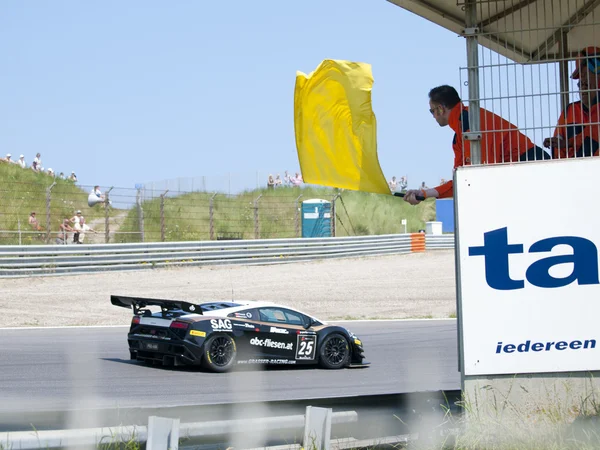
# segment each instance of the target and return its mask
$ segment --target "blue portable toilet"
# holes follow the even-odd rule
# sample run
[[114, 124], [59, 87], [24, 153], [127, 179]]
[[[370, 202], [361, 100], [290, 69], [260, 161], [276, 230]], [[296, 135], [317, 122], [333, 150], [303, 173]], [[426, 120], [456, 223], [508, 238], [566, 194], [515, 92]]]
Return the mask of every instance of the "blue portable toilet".
[[436, 199], [436, 220], [442, 223], [442, 233], [454, 233], [454, 198], [447, 198], [445, 199]]
[[301, 210], [302, 216], [302, 238], [319, 237], [331, 237], [331, 202], [323, 199], [310, 199], [302, 202], [302, 206]]

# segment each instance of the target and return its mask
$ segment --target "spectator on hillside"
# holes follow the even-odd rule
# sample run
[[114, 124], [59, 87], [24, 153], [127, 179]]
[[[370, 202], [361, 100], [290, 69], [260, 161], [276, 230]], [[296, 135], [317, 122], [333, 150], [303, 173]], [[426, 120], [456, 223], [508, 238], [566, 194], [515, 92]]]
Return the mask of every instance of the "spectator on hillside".
[[77, 210], [76, 215], [68, 221], [73, 224], [74, 235], [73, 236], [73, 243], [79, 244], [81, 243], [79, 239], [80, 235], [80, 231], [84, 230], [82, 229], [86, 219], [82, 216], [81, 210]]
[[295, 175], [295, 177], [291, 177], [290, 180], [292, 185], [295, 186], [300, 186], [303, 182], [302, 175], [301, 177], [300, 173], [296, 172]]
[[94, 186], [88, 197], [88, 203], [91, 207], [92, 206], [96, 203], [101, 203], [110, 205], [111, 201], [110, 200], [107, 202], [105, 195], [102, 194], [99, 186]]
[[17, 160], [17, 164], [21, 166], [22, 168], [26, 168], [26, 164], [23, 153], [21, 154], [18, 161]]
[[284, 173], [284, 181], [286, 185], [292, 185], [291, 177], [290, 176], [287, 170]]
[[36, 212], [34, 211], [32, 211], [29, 217], [28, 222], [32, 229], [36, 231], [42, 231], [42, 227], [40, 226], [38, 221], [36, 217]]
[[280, 187], [282, 185], [282, 181], [280, 175], [281, 174], [277, 174], [276, 178], [275, 179], [275, 187]]
[[0, 161], [8, 163], [13, 163], [16, 162], [11, 159], [11, 154], [9, 153], [8, 152], [5, 158], [0, 158]]
[[47, 173], [50, 176], [55, 177], [55, 174], [52, 168], [48, 168]]
[[35, 158], [34, 159], [31, 167], [33, 171], [38, 172], [40, 172], [42, 169], [41, 153], [37, 153]]
[[68, 180], [73, 182], [77, 182], [77, 177], [74, 171], [73, 170], [71, 174], [68, 179]]
[[400, 182], [400, 192], [405, 192], [406, 190], [408, 185], [407, 178], [406, 176], [402, 176]]
[[88, 225], [84, 222], [81, 226], [81, 228], [79, 234], [78, 242], [79, 244], [83, 244], [84, 243], [85, 235], [86, 232], [92, 232], [97, 235], [97, 231], [93, 229]]
[[269, 174], [268, 179], [267, 188], [269, 189], [273, 189], [275, 186], [275, 182], [272, 174]]
[[391, 193], [396, 192], [397, 187], [397, 183], [396, 178], [394, 175], [388, 183]]
[[69, 220], [70, 219], [66, 218], [60, 223], [59, 227], [60, 231], [59, 234], [56, 239], [56, 244], [62, 245], [63, 244], [67, 244], [68, 242], [68, 234], [66, 233], [75, 232], [75, 231], [69, 224]]
[[59, 177], [62, 181], [63, 180], [65, 179], [65, 176], [63, 172], [60, 172]]

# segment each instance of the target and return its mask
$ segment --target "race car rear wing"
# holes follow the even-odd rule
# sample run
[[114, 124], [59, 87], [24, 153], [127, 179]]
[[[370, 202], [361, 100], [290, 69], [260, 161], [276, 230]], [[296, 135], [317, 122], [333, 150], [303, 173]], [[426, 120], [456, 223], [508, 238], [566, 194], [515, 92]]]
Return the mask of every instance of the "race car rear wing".
[[171, 300], [153, 299], [137, 297], [132, 297], [116, 295], [111, 295], [111, 303], [116, 306], [127, 308], [132, 308], [135, 315], [138, 315], [142, 309], [150, 305], [160, 306], [163, 313], [175, 310], [180, 310], [191, 313], [203, 315], [202, 306], [200, 305], [178, 300]]

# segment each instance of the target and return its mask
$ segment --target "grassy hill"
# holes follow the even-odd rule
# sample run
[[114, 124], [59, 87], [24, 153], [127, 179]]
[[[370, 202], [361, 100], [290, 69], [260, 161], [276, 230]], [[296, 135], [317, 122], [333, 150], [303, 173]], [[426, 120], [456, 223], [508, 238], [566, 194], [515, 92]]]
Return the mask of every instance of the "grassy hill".
[[[141, 202], [145, 242], [161, 241], [163, 232], [165, 241], [206, 240], [221, 238], [287, 238], [301, 236], [301, 216], [298, 210], [300, 201], [317, 198], [331, 201], [336, 194], [336, 236], [403, 233], [402, 219], [408, 219], [407, 232], [413, 232], [425, 228], [425, 222], [435, 218], [435, 201], [429, 200], [413, 208], [400, 198], [352, 191], [310, 187], [300, 188], [284, 187], [248, 191], [233, 196], [198, 192], [165, 198], [161, 216], [161, 199], [157, 198]], [[10, 164], [0, 163], [0, 245], [18, 244], [20, 227], [22, 244], [42, 244], [46, 242], [47, 210], [47, 189], [55, 182], [51, 190], [49, 209], [51, 237], [53, 243], [61, 220], [72, 217], [76, 209], [81, 209], [88, 223], [98, 222], [95, 228], [102, 233], [104, 226], [104, 210], [99, 206], [90, 209], [87, 204], [87, 190], [68, 181], [58, 179]], [[112, 237], [110, 242], [136, 242], [141, 240], [140, 225], [140, 209], [134, 206], [128, 210], [110, 209], [111, 217], [126, 215], [121, 226], [111, 226], [111, 231], [129, 232]], [[39, 223], [45, 230], [34, 234], [27, 222], [31, 211], [36, 211]], [[211, 197], [213, 202], [212, 233], [210, 215]], [[259, 228], [255, 229], [255, 214], [258, 214]]]
[[[50, 228], [52, 232], [56, 232], [62, 219], [73, 216], [75, 210], [81, 209], [84, 214], [90, 209], [87, 205], [87, 193], [70, 182], [65, 180], [55, 179], [47, 175], [33, 172], [30, 168], [23, 169], [15, 164], [0, 163], [0, 245], [19, 244], [18, 230], [20, 225], [21, 231], [26, 232], [33, 231], [28, 224], [28, 219], [31, 212], [35, 211], [39, 223], [45, 230], [41, 233], [22, 233], [21, 244], [40, 244], [45, 243], [45, 236], [47, 213], [47, 200], [46, 189], [56, 182], [51, 192], [50, 211]], [[54, 242], [54, 233], [50, 241]]]
[[[407, 219], [407, 232], [414, 232], [425, 227], [425, 221], [435, 220], [435, 200], [428, 200], [413, 208], [400, 198], [354, 191], [340, 191], [328, 188], [286, 188], [266, 189], [249, 191], [233, 196], [219, 194], [213, 197], [213, 238], [220, 236], [252, 239], [256, 236], [254, 203], [258, 199], [259, 238], [289, 238], [301, 233], [301, 226], [298, 222], [298, 201], [317, 198], [331, 201], [336, 194], [341, 194], [336, 203], [336, 236], [390, 234], [403, 232], [402, 219]], [[191, 193], [172, 198], [165, 198], [161, 223], [161, 199], [157, 198], [142, 203], [143, 224], [145, 241], [161, 241], [161, 224], [164, 225], [164, 237], [166, 241], [207, 240], [211, 239], [210, 206], [211, 193]], [[140, 230], [140, 216], [138, 208], [131, 209], [119, 231], [136, 232]], [[129, 242], [140, 241], [140, 234], [122, 234], [118, 242]]]

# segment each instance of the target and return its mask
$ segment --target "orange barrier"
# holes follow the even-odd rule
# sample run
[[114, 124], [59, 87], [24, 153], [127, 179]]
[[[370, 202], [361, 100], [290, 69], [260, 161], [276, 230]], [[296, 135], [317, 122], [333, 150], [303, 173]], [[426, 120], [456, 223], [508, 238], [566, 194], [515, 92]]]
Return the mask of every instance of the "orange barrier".
[[411, 233], [411, 251], [414, 252], [424, 252], [425, 250], [425, 234], [423, 233]]

